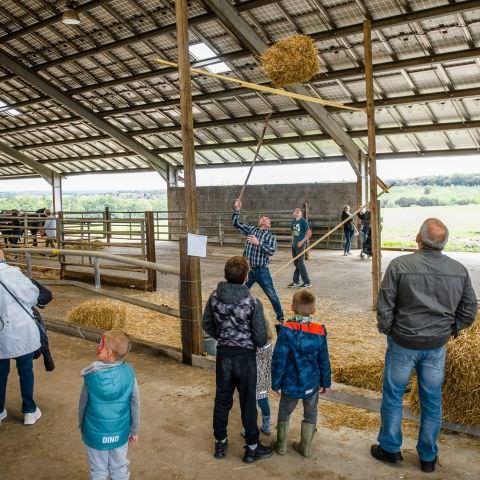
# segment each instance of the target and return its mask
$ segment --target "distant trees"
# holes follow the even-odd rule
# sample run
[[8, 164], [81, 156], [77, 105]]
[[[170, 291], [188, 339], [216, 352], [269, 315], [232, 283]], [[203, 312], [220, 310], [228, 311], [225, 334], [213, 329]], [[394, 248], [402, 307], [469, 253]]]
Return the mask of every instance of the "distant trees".
[[[412, 185], [423, 186], [480, 186], [480, 174], [453, 174], [451, 175], [428, 176], [422, 177], [418, 177], [401, 180], [393, 180], [387, 183], [399, 186], [408, 186]], [[425, 194], [429, 194], [426, 191]]]

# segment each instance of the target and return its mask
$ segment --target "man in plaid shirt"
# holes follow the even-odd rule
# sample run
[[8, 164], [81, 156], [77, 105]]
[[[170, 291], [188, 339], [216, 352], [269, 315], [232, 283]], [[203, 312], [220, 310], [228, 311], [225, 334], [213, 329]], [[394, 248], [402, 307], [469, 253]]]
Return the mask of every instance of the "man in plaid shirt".
[[276, 252], [277, 246], [277, 241], [275, 236], [271, 231], [271, 222], [269, 217], [265, 215], [260, 216], [257, 226], [240, 223], [240, 216], [241, 202], [238, 198], [233, 205], [232, 225], [247, 236], [247, 242], [243, 254], [249, 262], [250, 269], [246, 285], [249, 289], [256, 282], [259, 284], [269, 299], [275, 312], [278, 321], [283, 322], [284, 316], [281, 304], [276, 291], [274, 287], [272, 278], [268, 266], [270, 257]]

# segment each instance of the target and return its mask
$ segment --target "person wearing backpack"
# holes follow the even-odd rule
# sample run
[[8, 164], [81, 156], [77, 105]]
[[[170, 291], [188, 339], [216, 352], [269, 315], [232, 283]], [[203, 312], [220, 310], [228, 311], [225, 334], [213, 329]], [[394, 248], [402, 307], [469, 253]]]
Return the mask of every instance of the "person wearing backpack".
[[7, 416], [5, 405], [7, 382], [10, 370], [10, 360], [15, 359], [20, 381], [20, 386], [22, 398], [22, 410], [25, 425], [32, 425], [36, 423], [42, 414], [35, 402], [33, 397], [34, 389], [34, 381], [33, 362], [34, 354], [41, 346], [39, 329], [34, 319], [28, 313], [38, 303], [39, 289], [17, 267], [13, 267], [7, 264], [2, 250], [0, 250], [0, 382], [0, 424]]

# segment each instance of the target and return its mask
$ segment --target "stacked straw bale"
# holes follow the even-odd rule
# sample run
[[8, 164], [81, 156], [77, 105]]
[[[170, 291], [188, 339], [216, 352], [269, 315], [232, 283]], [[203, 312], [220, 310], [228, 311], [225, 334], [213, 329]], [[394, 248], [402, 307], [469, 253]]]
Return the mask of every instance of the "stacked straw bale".
[[[443, 386], [443, 417], [446, 422], [468, 425], [480, 425], [480, 313], [474, 324], [469, 328], [462, 332], [458, 338], [450, 341], [447, 345], [447, 352], [445, 372], [445, 378]], [[409, 397], [410, 406], [413, 412], [419, 414], [420, 408], [417, 383], [415, 382]]]
[[337, 367], [333, 369], [333, 377], [336, 382], [356, 387], [380, 392], [382, 389], [384, 362], [379, 362], [377, 363], [359, 363]]
[[261, 57], [262, 68], [266, 73], [276, 87], [282, 87], [292, 84], [310, 81], [314, 75], [318, 73], [320, 68], [317, 50], [312, 39], [304, 35], [295, 35], [279, 41], [265, 51]]
[[86, 326], [93, 327], [101, 330], [122, 329], [126, 326], [127, 312], [126, 306], [118, 302], [108, 301], [88, 301], [79, 305], [68, 313], [67, 320], [71, 322]]

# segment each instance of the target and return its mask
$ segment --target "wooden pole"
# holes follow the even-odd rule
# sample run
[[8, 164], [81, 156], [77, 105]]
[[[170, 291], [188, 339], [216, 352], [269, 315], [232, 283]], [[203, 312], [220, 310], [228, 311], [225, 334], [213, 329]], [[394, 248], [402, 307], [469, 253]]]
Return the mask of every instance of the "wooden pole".
[[[146, 247], [146, 260], [150, 262], [156, 263], [155, 235], [154, 216], [152, 211], [146, 211], [145, 214], [145, 239], [142, 238], [141, 241], [145, 241]], [[147, 269], [147, 291], [154, 292], [157, 290], [157, 272], [152, 269]]]
[[381, 250], [379, 234], [379, 227], [377, 183], [376, 153], [375, 109], [373, 83], [373, 66], [372, 55], [371, 32], [371, 19], [367, 18], [364, 22], [363, 30], [364, 36], [365, 76], [366, 86], [366, 98], [368, 133], [368, 165], [370, 180], [370, 201], [371, 223], [372, 261], [372, 308], [376, 310], [381, 277]]
[[[190, 63], [188, 47], [188, 13], [186, 0], [176, 0], [176, 20], [180, 93], [182, 148], [183, 154], [185, 205], [185, 209], [187, 232], [198, 233], [198, 218], [196, 189], [193, 123]], [[180, 288], [184, 290], [181, 295], [182, 324], [189, 325], [189, 328], [182, 328], [182, 344], [189, 350], [184, 353], [183, 362], [191, 365], [192, 354], [201, 354], [203, 349], [202, 343], [201, 314], [202, 310], [201, 297], [200, 262], [199, 258], [187, 256], [187, 249], [185, 244], [180, 250], [180, 255], [185, 257], [184, 276], [181, 280]]]

